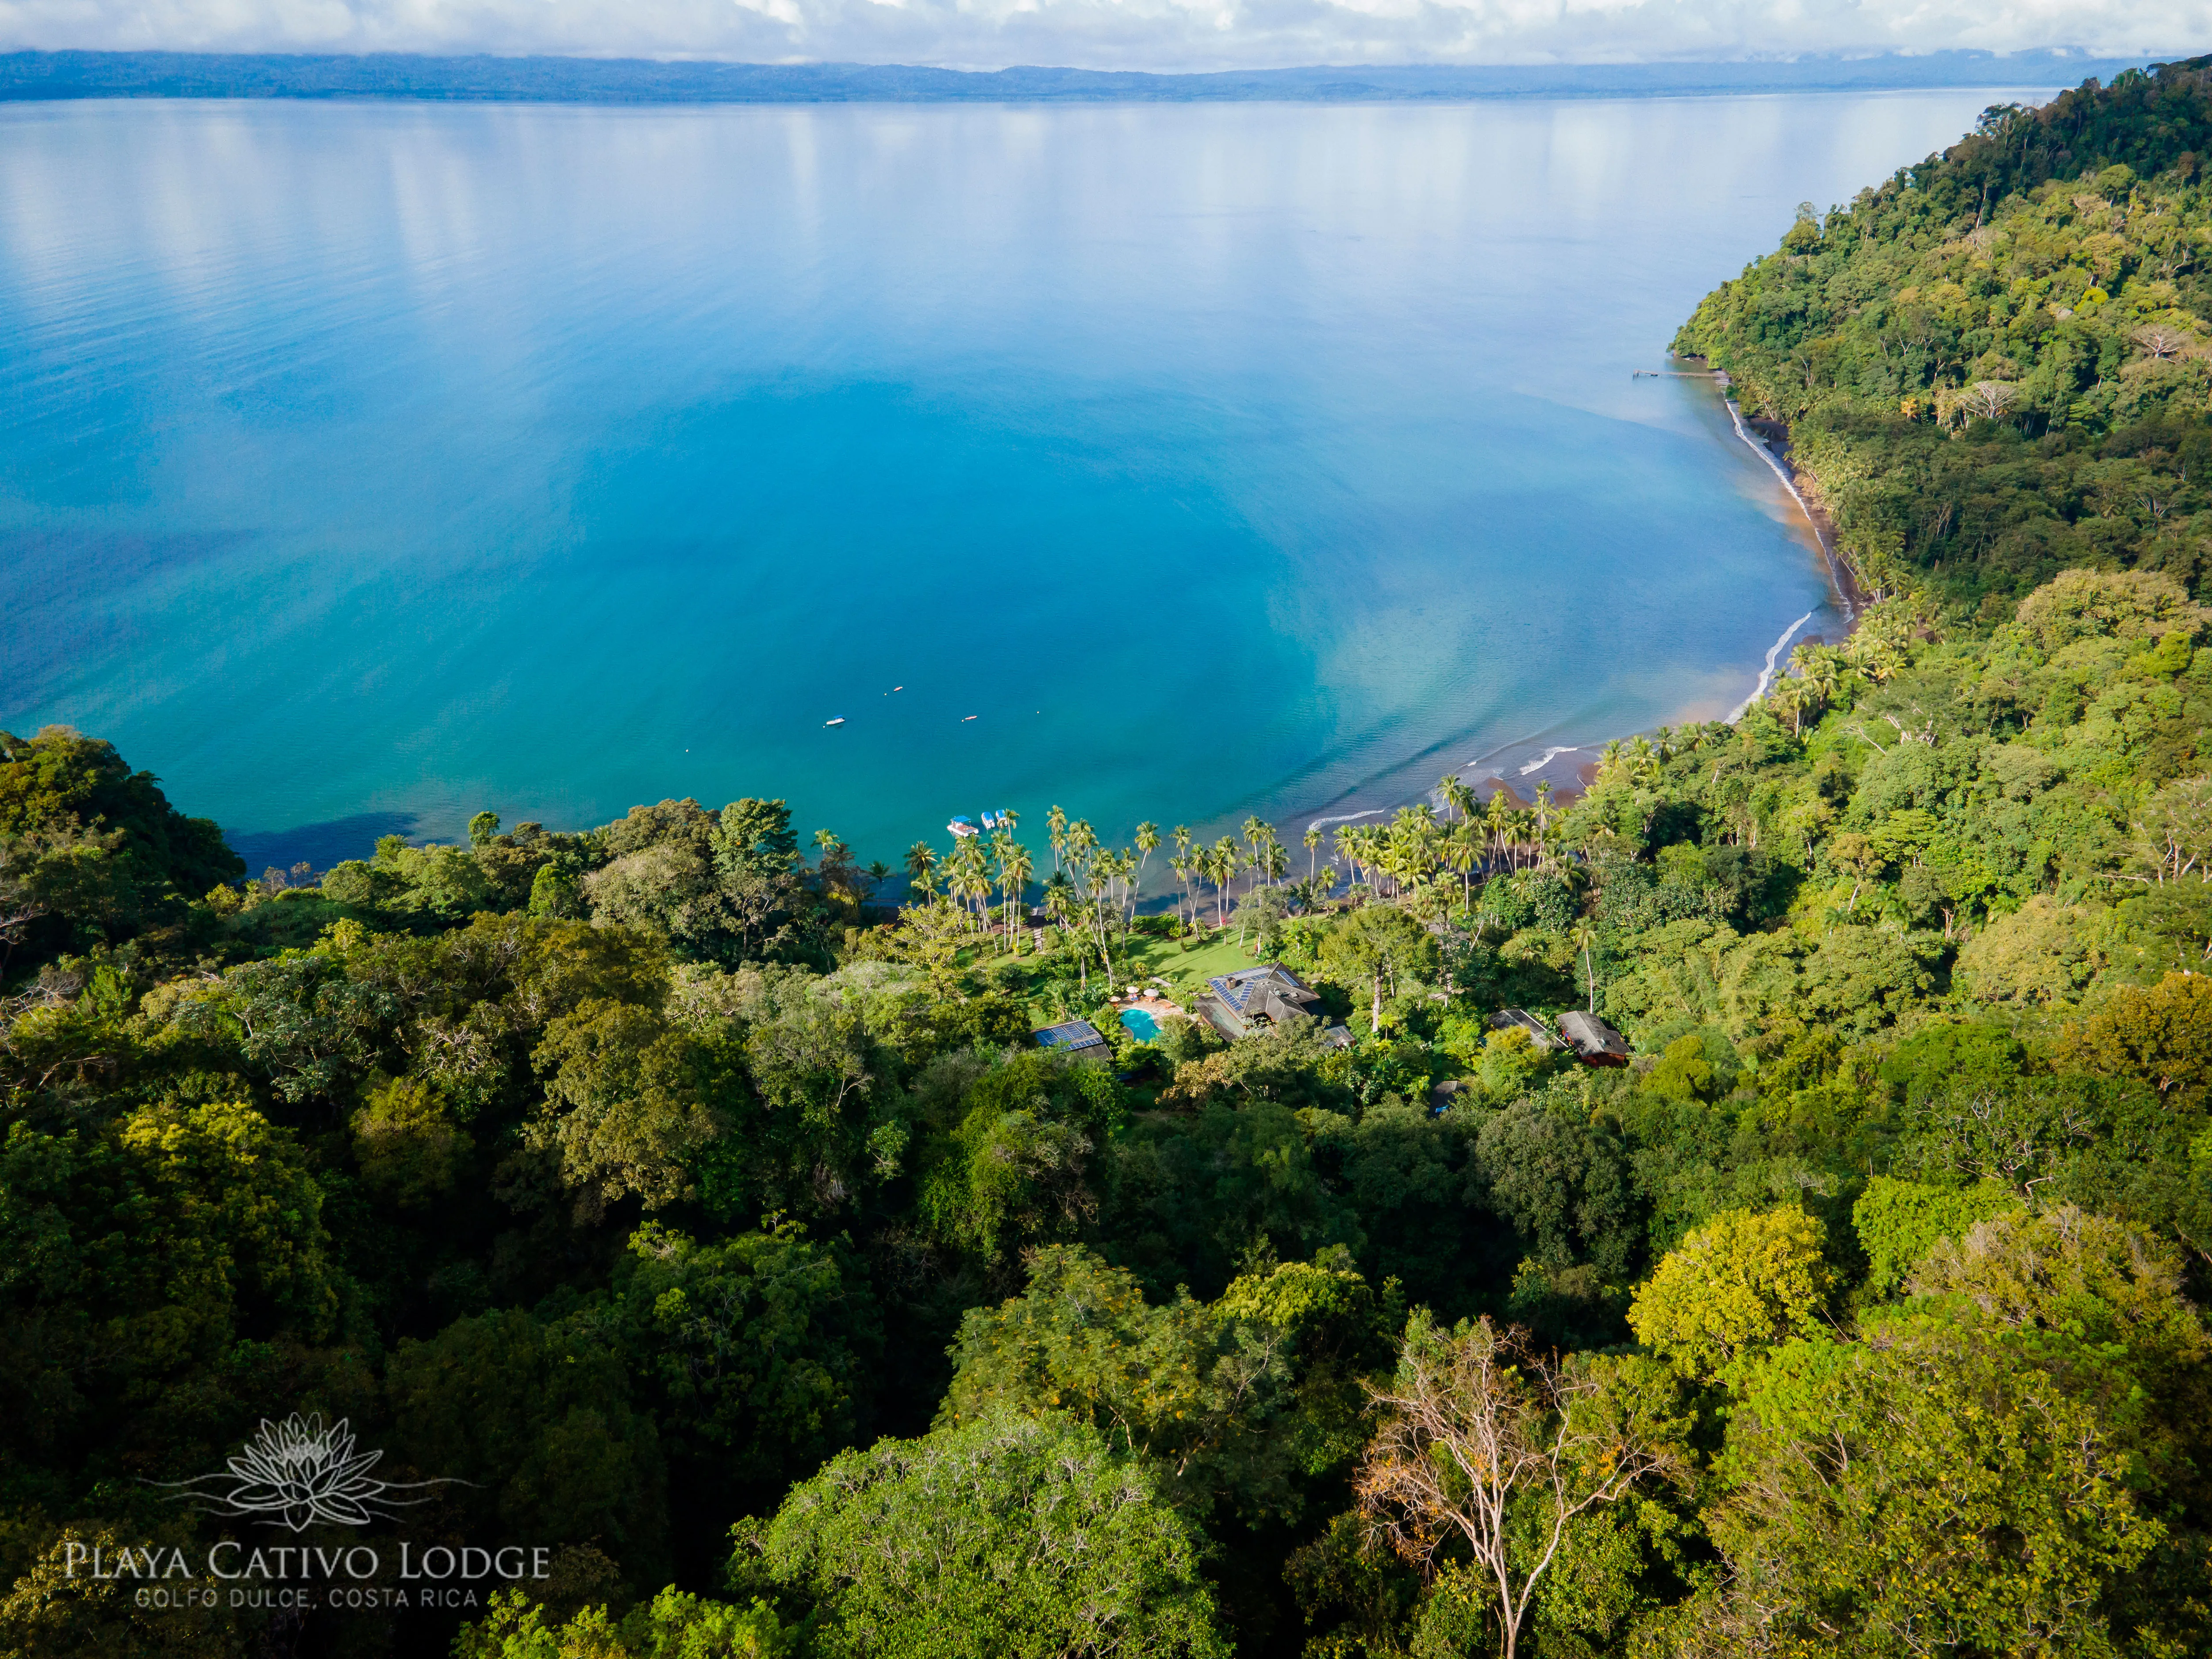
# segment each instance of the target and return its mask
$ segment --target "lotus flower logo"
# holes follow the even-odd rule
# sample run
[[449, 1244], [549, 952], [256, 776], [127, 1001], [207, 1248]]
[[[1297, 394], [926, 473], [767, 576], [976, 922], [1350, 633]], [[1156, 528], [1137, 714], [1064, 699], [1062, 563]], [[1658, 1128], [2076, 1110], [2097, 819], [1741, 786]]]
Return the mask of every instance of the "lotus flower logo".
[[255, 1517], [264, 1524], [286, 1526], [296, 1533], [316, 1522], [357, 1527], [408, 1506], [429, 1501], [429, 1489], [456, 1482], [441, 1480], [397, 1485], [375, 1479], [370, 1473], [384, 1455], [380, 1450], [356, 1452], [348, 1419], [326, 1428], [319, 1414], [304, 1418], [295, 1412], [279, 1425], [263, 1419], [258, 1431], [228, 1464], [227, 1473], [174, 1483], [156, 1483], [205, 1513]]

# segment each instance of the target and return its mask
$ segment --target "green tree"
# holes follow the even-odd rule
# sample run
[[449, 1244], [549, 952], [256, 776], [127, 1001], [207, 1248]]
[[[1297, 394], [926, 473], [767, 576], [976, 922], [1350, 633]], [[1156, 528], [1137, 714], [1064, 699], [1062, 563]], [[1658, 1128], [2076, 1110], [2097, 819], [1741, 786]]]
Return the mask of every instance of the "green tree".
[[665, 1570], [665, 1466], [653, 1418], [635, 1405], [629, 1369], [609, 1322], [599, 1310], [587, 1309], [548, 1322], [518, 1309], [457, 1320], [428, 1340], [402, 1340], [389, 1361], [384, 1382], [395, 1429], [391, 1462], [416, 1470], [416, 1476], [462, 1483], [441, 1489], [441, 1498], [473, 1532], [550, 1546], [597, 1541], [619, 1563], [634, 1585], [657, 1582]]
[[1091, 1176], [1094, 1156], [1120, 1115], [1114, 1084], [1095, 1068], [1049, 1053], [1014, 1054], [969, 1085], [951, 1121], [929, 1126], [921, 1155], [921, 1217], [939, 1238], [989, 1259], [1021, 1246], [1069, 1237], [1097, 1208]]
[[940, 1424], [978, 1420], [1004, 1408], [1070, 1417], [1097, 1428], [1116, 1455], [1140, 1460], [1180, 1510], [1201, 1516], [1224, 1498], [1252, 1520], [1294, 1507], [1285, 1456], [1291, 1437], [1273, 1423], [1290, 1394], [1290, 1346], [1284, 1322], [1225, 1320], [1183, 1293], [1150, 1307], [1136, 1279], [1078, 1247], [1047, 1246], [1030, 1254], [1027, 1294], [964, 1316], [953, 1353], [957, 1372], [938, 1415]]
[[550, 1023], [532, 1058], [542, 1073], [549, 1073], [544, 1111], [526, 1127], [529, 1143], [558, 1152], [564, 1181], [575, 1194], [579, 1215], [595, 1218], [610, 1201], [635, 1195], [650, 1208], [667, 1205], [696, 1190], [691, 1164], [697, 1152], [723, 1131], [721, 1102], [736, 1094], [734, 1056], [725, 1043], [670, 1027], [656, 1012], [636, 1006], [594, 999]]
[[1321, 972], [1340, 983], [1358, 987], [1370, 992], [1370, 1031], [1379, 1032], [1385, 994], [1395, 996], [1400, 981], [1430, 978], [1437, 969], [1439, 953], [1436, 940], [1412, 916], [1394, 906], [1373, 905], [1364, 907], [1340, 920], [1323, 939], [1320, 951]]
[[625, 1346], [654, 1407], [665, 1452], [714, 1492], [733, 1480], [757, 1489], [814, 1466], [854, 1437], [869, 1407], [881, 1343], [880, 1319], [865, 1281], [836, 1251], [806, 1243], [791, 1224], [707, 1243], [650, 1222], [630, 1237], [629, 1255], [616, 1271], [615, 1298], [627, 1323]]
[[101, 1125], [44, 1133], [21, 1121], [9, 1127], [0, 1156], [0, 1438], [15, 1479], [45, 1467], [50, 1500], [129, 1467], [168, 1472], [175, 1461], [211, 1457], [242, 1408], [235, 1396], [261, 1380], [254, 1353], [272, 1342], [302, 1347], [329, 1338], [346, 1282], [332, 1259], [322, 1189], [296, 1137], [245, 1103], [219, 1103], [196, 1106], [139, 1106]]
[[846, 1451], [791, 1492], [772, 1520], [739, 1523], [732, 1581], [772, 1589], [811, 1613], [815, 1650], [825, 1656], [882, 1656], [887, 1659], [1058, 1659], [1068, 1655], [1115, 1654], [1132, 1659], [1211, 1659], [1229, 1650], [1215, 1630], [1212, 1597], [1199, 1571], [1200, 1538], [1163, 1500], [1143, 1470], [1118, 1460], [1089, 1425], [1003, 1412], [940, 1428], [916, 1441], [884, 1440], [865, 1451]]
[[370, 1094], [368, 1103], [353, 1115], [349, 1124], [356, 1161], [366, 1185], [404, 1209], [421, 1206], [451, 1191], [465, 1171], [473, 1150], [472, 1143], [428, 1080], [412, 1077], [387, 1082]]
[[494, 1594], [483, 1620], [463, 1628], [453, 1648], [453, 1659], [798, 1659], [804, 1632], [781, 1622], [769, 1604], [757, 1599], [744, 1607], [688, 1595], [671, 1585], [617, 1620], [603, 1606], [588, 1607], [565, 1621], [549, 1620], [544, 1610], [518, 1589]]
[[2191, 1113], [2203, 1109], [2212, 1093], [2212, 975], [2169, 972], [2155, 987], [2117, 987], [2094, 1013], [2065, 1033], [2059, 1051], [2065, 1065], [2099, 1075], [2134, 1079], [2149, 1085], [2171, 1109]]
[[1686, 1376], [1705, 1379], [1739, 1374], [1741, 1361], [1766, 1346], [1815, 1330], [1832, 1278], [1822, 1261], [1822, 1230], [1819, 1220], [1792, 1206], [1765, 1212], [1725, 1211], [1688, 1236], [1663, 1258], [1632, 1299], [1627, 1317], [1638, 1339]]
[[1870, 1297], [1885, 1297], [1902, 1288], [1911, 1272], [1942, 1239], [1962, 1237], [1975, 1224], [2019, 1206], [2020, 1200], [2007, 1188], [1991, 1183], [1961, 1188], [1942, 1188], [1885, 1176], [1875, 1176], [1853, 1207], [1853, 1224], [1869, 1265], [1864, 1287]]
[[1463, 1550], [1498, 1627], [1502, 1654], [1513, 1659], [1544, 1578], [1559, 1559], [1571, 1527], [1683, 1468], [1680, 1439], [1686, 1427], [1668, 1389], [1628, 1362], [1559, 1366], [1536, 1350], [1517, 1328], [1498, 1333], [1487, 1319], [1444, 1330], [1419, 1311], [1409, 1320], [1395, 1376], [1374, 1390], [1380, 1423], [1353, 1486], [1359, 1504], [1383, 1538], [1405, 1559], [1427, 1570]]
[[1757, 1368], [1731, 1424], [1721, 1470], [1729, 1495], [1708, 1522], [1729, 1568], [1720, 1593], [1685, 1610], [1687, 1651], [1720, 1655], [1754, 1644], [1775, 1650], [1909, 1654], [1934, 1631], [1959, 1652], [2118, 1652], [2103, 1607], [2116, 1580], [2144, 1563], [2164, 1532], [2132, 1490], [2129, 1458], [2089, 1402], [2070, 1396], [2057, 1376], [2021, 1360], [2014, 1345], [1921, 1314], [1885, 1316], [1856, 1343], [1820, 1335], [1789, 1343]]

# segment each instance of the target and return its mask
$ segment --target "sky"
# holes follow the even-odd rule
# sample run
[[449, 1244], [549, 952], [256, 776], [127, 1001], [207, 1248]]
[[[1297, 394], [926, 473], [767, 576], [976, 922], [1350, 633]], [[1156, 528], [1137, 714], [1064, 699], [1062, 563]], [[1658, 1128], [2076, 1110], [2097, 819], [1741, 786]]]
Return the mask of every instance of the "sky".
[[1328, 64], [1488, 64], [1723, 59], [1780, 54], [2082, 46], [2096, 55], [2177, 54], [2212, 46], [2212, 0], [0, 0], [0, 49], [466, 52], [920, 64], [979, 70], [1025, 64], [1176, 71]]

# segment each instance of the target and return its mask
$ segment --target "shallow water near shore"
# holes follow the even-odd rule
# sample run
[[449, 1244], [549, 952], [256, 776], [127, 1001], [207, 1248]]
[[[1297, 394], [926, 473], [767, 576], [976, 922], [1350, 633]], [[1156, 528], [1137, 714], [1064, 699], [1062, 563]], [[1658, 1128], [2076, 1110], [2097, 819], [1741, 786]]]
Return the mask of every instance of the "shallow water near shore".
[[771, 795], [888, 862], [957, 813], [1011, 805], [1036, 831], [1053, 801], [1121, 838], [1136, 823], [1352, 816], [1413, 797], [1444, 773], [1564, 780], [1608, 735], [1730, 710], [1751, 693], [1778, 637], [1839, 631], [1819, 550], [1707, 382], [1644, 378], [1700, 294], [1775, 243], [1801, 198], [1826, 204], [1954, 139], [1998, 93], [1343, 106], [602, 108], [126, 102], [0, 108], [0, 726], [64, 721], [110, 738], [259, 865], [359, 855], [377, 833], [452, 836], [477, 809], [577, 828], [664, 795]]

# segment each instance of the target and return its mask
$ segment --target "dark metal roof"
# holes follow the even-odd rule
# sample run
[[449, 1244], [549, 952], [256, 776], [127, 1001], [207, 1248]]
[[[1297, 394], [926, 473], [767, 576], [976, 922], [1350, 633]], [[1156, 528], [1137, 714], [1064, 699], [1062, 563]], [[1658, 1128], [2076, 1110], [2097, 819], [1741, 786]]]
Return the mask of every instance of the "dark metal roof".
[[1603, 1021], [1582, 1011], [1570, 1011], [1560, 1017], [1559, 1029], [1583, 1060], [1603, 1059], [1625, 1062], [1631, 1051], [1622, 1035]]
[[1088, 1020], [1074, 1020], [1033, 1031], [1033, 1037], [1042, 1048], [1076, 1050], [1103, 1045], [1106, 1039]]
[[1291, 970], [1273, 963], [1212, 978], [1207, 982], [1217, 996], [1240, 1012], [1246, 1012], [1255, 993], [1272, 992], [1276, 999], [1292, 1004], [1315, 1000], [1315, 994]]
[[1561, 1047], [1561, 1042], [1542, 1021], [1522, 1008], [1504, 1008], [1492, 1015], [1488, 1024], [1494, 1030], [1517, 1029], [1526, 1033], [1533, 1042], [1546, 1050]]

